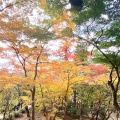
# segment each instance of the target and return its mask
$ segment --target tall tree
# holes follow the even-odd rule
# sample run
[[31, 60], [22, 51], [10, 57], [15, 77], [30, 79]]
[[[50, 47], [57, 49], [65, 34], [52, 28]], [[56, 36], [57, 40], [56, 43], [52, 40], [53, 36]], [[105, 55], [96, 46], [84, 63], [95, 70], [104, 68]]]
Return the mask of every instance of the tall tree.
[[[37, 78], [38, 73], [38, 69], [40, 69], [39, 63], [40, 65], [44, 60], [47, 61], [48, 52], [43, 50], [44, 49], [44, 45], [47, 44], [48, 40], [50, 40], [55, 36], [50, 32], [48, 31], [50, 27], [40, 21], [44, 21], [43, 20], [38, 20], [37, 22], [39, 21], [39, 23], [36, 27], [36, 23], [32, 22], [28, 17], [32, 18], [33, 10], [37, 10], [34, 5], [35, 5], [36, 1], [32, 2], [32, 7], [29, 7], [29, 6], [31, 2], [28, 1], [24, 2], [21, 1], [20, 3], [22, 4], [24, 3], [28, 6], [21, 6], [13, 3], [9, 3], [11, 7], [7, 6], [9, 7], [6, 6], [2, 13], [0, 15], [1, 19], [0, 20], [1, 31], [0, 34], [0, 38], [2, 42], [6, 43], [6, 47], [9, 49], [6, 48], [6, 53], [9, 51], [11, 54], [11, 62], [16, 69], [22, 73], [23, 71], [25, 79], [27, 79], [29, 76], [31, 72], [34, 75], [30, 78], [31, 82], [30, 89], [31, 93], [32, 115], [32, 120], [35, 120], [35, 98], [36, 88], [35, 84], [34, 84]], [[16, 61], [16, 59], [14, 55], [16, 55], [17, 59]], [[11, 18], [6, 17], [6, 15], [10, 17]], [[43, 60], [42, 62], [39, 60]], [[24, 11], [23, 13], [21, 12]], [[30, 16], [31, 13], [31, 17]]]
[[[110, 77], [108, 81], [108, 85], [110, 86], [112, 93], [113, 99], [113, 103], [114, 107], [118, 110], [120, 110], [117, 99], [117, 93], [119, 89], [119, 87], [118, 87], [120, 82], [119, 71], [120, 67], [119, 60], [119, 38], [120, 40], [119, 33], [119, 29], [118, 29], [120, 24], [119, 23], [119, 8], [118, 8], [114, 6], [120, 5], [120, 2], [118, 1], [108, 1], [106, 0], [106, 4], [104, 1], [97, 1], [93, 4], [94, 8], [92, 9], [94, 9], [93, 13], [90, 12], [91, 13], [87, 14], [89, 16], [85, 16], [86, 20], [84, 19], [85, 18], [80, 19], [80, 17], [79, 15], [77, 20], [76, 18], [77, 22], [78, 20], [77, 24], [80, 24], [85, 27], [84, 32], [85, 33], [87, 34], [86, 38], [82, 38], [86, 41], [90, 44], [91, 44], [99, 51], [98, 54], [95, 54], [96, 60], [100, 63], [106, 64], [110, 66], [111, 70], [110, 75]], [[117, 83], [115, 84], [114, 85], [114, 80], [117, 79]], [[114, 77], [113, 73], [117, 74], [116, 75], [116, 77]], [[82, 10], [80, 15], [82, 16]], [[87, 19], [89, 22], [85, 22]], [[100, 6], [99, 2], [102, 4]], [[82, 29], [80, 28], [79, 30], [81, 31]], [[113, 5], [113, 7], [109, 6], [112, 5]], [[82, 22], [78, 21], [81, 20], [81, 21]], [[83, 22], [85, 23], [83, 24], [82, 24]], [[82, 21], [83, 20], [85, 20], [85, 21]], [[89, 8], [88, 11], [89, 12]], [[95, 27], [96, 25], [96, 29]], [[84, 11], [83, 12], [84, 14]]]

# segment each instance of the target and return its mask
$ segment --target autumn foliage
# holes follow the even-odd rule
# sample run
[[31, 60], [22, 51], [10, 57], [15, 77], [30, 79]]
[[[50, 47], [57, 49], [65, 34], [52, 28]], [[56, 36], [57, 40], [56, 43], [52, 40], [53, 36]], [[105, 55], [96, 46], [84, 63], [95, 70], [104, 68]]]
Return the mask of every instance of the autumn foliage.
[[[5, 2], [6, 7], [1, 10], [0, 17], [0, 44], [1, 42], [0, 51], [0, 57], [2, 62], [2, 60], [6, 63], [1, 63], [0, 68], [0, 101], [1, 99], [0, 105], [4, 107], [1, 108], [7, 113], [11, 113], [12, 105], [22, 99], [24, 108], [26, 108], [30, 104], [32, 107], [31, 111], [32, 115], [29, 114], [28, 116], [35, 120], [35, 115], [36, 111], [42, 111], [47, 120], [55, 120], [56, 118], [65, 119], [67, 115], [71, 112], [68, 108], [72, 106], [75, 110], [78, 110], [87, 104], [89, 109], [92, 104], [92, 100], [96, 102], [101, 102], [108, 92], [102, 97], [101, 93], [102, 89], [98, 90], [95, 87], [95, 91], [93, 89], [93, 93], [90, 93], [90, 97], [91, 99], [89, 103], [87, 103], [86, 96], [89, 95], [90, 90], [94, 88], [95, 86], [100, 87], [104, 86], [108, 80], [109, 69], [105, 66], [92, 63], [92, 65], [88, 59], [90, 56], [91, 61], [94, 56], [92, 52], [91, 57], [88, 51], [81, 48], [79, 52], [80, 54], [75, 53], [77, 44], [79, 40], [74, 37], [73, 32], [76, 28], [76, 24], [70, 18], [73, 14], [69, 11], [65, 11], [55, 18], [51, 20], [51, 17], [44, 13], [47, 17], [42, 20], [38, 20], [36, 24], [30, 19], [35, 11], [35, 7], [41, 14], [41, 16], [36, 16], [42, 19], [43, 12], [47, 11], [46, 7], [47, 5], [46, 0], [41, 0], [40, 6], [46, 10], [41, 12], [36, 6], [40, 2], [31, 3], [26, 0], [24, 2], [28, 9], [24, 13], [25, 6], [20, 6], [24, 4], [17, 4], [20, 2], [10, 3], [11, 4]], [[54, 45], [50, 47], [50, 41], [56, 42], [58, 40], [60, 44], [57, 50], [51, 50]], [[7, 102], [10, 104], [5, 107], [3, 103], [7, 104]], [[58, 56], [56, 61], [53, 56]], [[3, 5], [3, 2], [0, 2], [0, 5]], [[32, 11], [29, 5], [32, 5]], [[78, 114], [74, 110], [73, 113]], [[11, 95], [5, 94], [7, 92]], [[72, 105], [69, 105], [71, 101]], [[22, 16], [26, 15], [25, 18]], [[49, 19], [47, 22], [46, 18]], [[15, 15], [15, 11], [17, 14]]]

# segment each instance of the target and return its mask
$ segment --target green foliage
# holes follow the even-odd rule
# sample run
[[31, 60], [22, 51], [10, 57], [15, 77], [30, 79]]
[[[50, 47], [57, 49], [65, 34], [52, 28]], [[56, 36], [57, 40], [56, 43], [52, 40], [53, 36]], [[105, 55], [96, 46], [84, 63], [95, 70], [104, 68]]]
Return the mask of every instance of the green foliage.
[[[70, 11], [75, 13], [75, 17], [74, 20], [77, 24], [81, 24], [79, 23], [89, 20], [90, 18], [94, 18], [92, 19], [100, 17], [101, 14], [105, 12], [105, 0], [83, 0], [84, 5], [83, 8], [79, 7], [81, 8], [73, 6], [70, 9]], [[69, 2], [66, 0], [63, 1], [59, 0], [39, 0], [40, 6], [41, 7], [45, 10], [47, 14], [49, 14], [53, 19], [53, 17], [57, 17], [61, 14], [67, 9], [69, 9], [64, 6], [68, 5]]]
[[48, 32], [49, 28], [47, 27], [50, 27], [46, 25], [46, 27], [34, 26], [32, 28], [28, 28], [30, 29], [24, 31], [24, 34], [33, 39], [37, 39], [37, 43], [38, 41], [42, 41], [47, 42], [47, 41], [55, 38], [56, 37], [55, 34], [49, 31]]
[[83, 10], [79, 11], [74, 11], [76, 12], [75, 17], [73, 20], [79, 25], [84, 22], [88, 21], [90, 19], [95, 19], [100, 17], [100, 15], [105, 13], [105, 5], [104, 0], [91, 0], [87, 1], [84, 1], [85, 5], [83, 8]]
[[63, 36], [67, 36], [72, 37], [73, 36], [73, 32], [71, 28], [67, 27], [64, 29], [63, 29], [61, 33]]
[[107, 96], [109, 92], [104, 85], [82, 85], [76, 84], [73, 89], [76, 90], [76, 105], [73, 101], [75, 100], [70, 99], [72, 100], [68, 101], [67, 106], [67, 111], [69, 115], [73, 118], [74, 118], [78, 119], [80, 116], [87, 115], [90, 113], [93, 113], [94, 110], [96, 113], [96, 105], [97, 107], [100, 100], [103, 103], [98, 107], [100, 107], [99, 110], [99, 115], [101, 119], [105, 118], [107, 115], [106, 116], [105, 106], [109, 107], [107, 106], [109, 106], [108, 100], [107, 102], [109, 96], [106, 97], [106, 94]]
[[23, 109], [18, 110], [22, 113], [26, 113], [26, 110], [22, 108]]
[[[112, 23], [110, 27], [106, 30], [105, 29], [104, 34], [101, 38], [99, 42], [99, 47], [102, 49], [107, 49], [111, 47], [116, 47], [116, 48], [120, 47], [120, 33], [119, 35], [120, 31], [120, 28], [119, 30], [120, 26], [120, 21], [119, 21]], [[98, 35], [99, 37], [99, 34]]]
[[[8, 120], [13, 120], [14, 116], [15, 115], [11, 113], [10, 115], [6, 115], [4, 120]], [[0, 119], [1, 120], [2, 120], [4, 119]]]
[[119, 48], [120, 46], [120, 28], [119, 30], [120, 26], [120, 22], [118, 21], [119, 22], [115, 22], [109, 27], [110, 28], [103, 33], [105, 33], [101, 38], [98, 44], [99, 44], [99, 47], [103, 52], [106, 56], [105, 57], [102, 53], [101, 55], [101, 52], [96, 51], [95, 54], [95, 58], [93, 60], [94, 62], [99, 63], [106, 64], [111, 66], [110, 60], [114, 66], [120, 66], [120, 61], [119, 63], [120, 56], [119, 52], [120, 52]]
[[[85, 42], [78, 44], [76, 48], [76, 55], [80, 62], [85, 62], [86, 62], [88, 57], [89, 53], [87, 49], [88, 46], [87, 43], [83, 43]], [[85, 63], [83, 63], [83, 64], [84, 64]]]
[[110, 30], [109, 28], [106, 32], [106, 35], [108, 38], [113, 37], [115, 37], [115, 41], [112, 41], [112, 44], [115, 45], [120, 46], [120, 20], [116, 22], [115, 22], [111, 25]]
[[9, 119], [8, 115], [5, 119], [5, 120], [9, 120]]
[[112, 52], [108, 51], [108, 53], [106, 53], [107, 58], [100, 53], [101, 52], [96, 52], [95, 54], [95, 58], [91, 59], [95, 62], [93, 63], [100, 63], [105, 64], [109, 66], [111, 66], [110, 61], [112, 62], [114, 66], [119, 66], [120, 64], [119, 60], [120, 58], [119, 54], [118, 56], [116, 52]]
[[23, 116], [22, 115], [21, 111], [14, 111], [13, 114], [15, 118], [19, 117]]
[[105, 107], [101, 107], [100, 112], [99, 110], [99, 115], [102, 120], [104, 120], [104, 119], [106, 115]]
[[[80, 113], [80, 109], [78, 109], [75, 105], [74, 107], [74, 103], [71, 101], [69, 101], [67, 107], [67, 111], [70, 115], [72, 118], [77, 119], [79, 118]], [[83, 114], [83, 113], [82, 112], [82, 114]]]
[[[65, 6], [67, 2], [66, 1], [56, 0], [51, 0], [53, 1], [49, 0], [38, 0], [40, 4], [40, 7], [44, 9], [47, 14], [52, 17], [58, 17], [61, 13], [62, 15], [63, 9]], [[41, 1], [45, 1], [44, 4], [43, 6], [43, 2]]]
[[[0, 96], [0, 104], [1, 108], [0, 106], [0, 111], [4, 111], [7, 107], [7, 112], [11, 112], [10, 111], [13, 107], [14, 104], [17, 104], [19, 98], [18, 91], [13, 87], [14, 88], [10, 88], [3, 91]], [[8, 108], [9, 108], [9, 109], [8, 110]]]

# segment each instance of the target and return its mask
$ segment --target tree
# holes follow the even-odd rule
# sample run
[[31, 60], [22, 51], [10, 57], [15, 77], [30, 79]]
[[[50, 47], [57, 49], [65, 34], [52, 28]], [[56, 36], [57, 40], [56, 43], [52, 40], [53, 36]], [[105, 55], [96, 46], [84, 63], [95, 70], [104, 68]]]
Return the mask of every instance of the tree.
[[74, 106], [73, 100], [69, 101], [68, 106], [68, 113], [74, 118], [81, 119], [85, 119], [84, 116], [87, 116], [88, 119], [98, 119], [98, 115], [99, 117], [99, 118], [104, 120], [111, 117], [110, 116], [110, 115], [113, 111], [113, 107], [109, 104], [111, 104], [109, 100], [108, 102], [109, 98], [111, 101], [111, 98], [110, 91], [108, 91], [108, 87], [104, 84], [99, 84], [97, 83], [93, 84], [87, 83], [89, 84], [76, 84], [73, 89], [76, 90], [76, 106]]
[[[47, 51], [43, 51], [44, 45], [47, 44], [47, 40], [53, 38], [53, 34], [47, 30], [49, 30], [49, 28], [46, 24], [42, 24], [40, 29], [40, 26], [37, 26], [37, 27], [33, 25], [32, 24], [29, 18], [28, 19], [30, 13], [31, 15], [32, 13], [35, 8], [35, 6], [34, 6], [37, 2], [35, 1], [33, 5], [32, 3], [32, 7], [28, 8], [30, 4], [29, 0], [28, 3], [26, 0], [25, 4], [27, 5], [26, 8], [27, 12], [25, 10], [22, 14], [23, 9], [26, 7], [17, 5], [18, 2], [13, 3], [9, 3], [7, 7], [7, 2], [6, 4], [5, 2], [6, 6], [2, 11], [4, 12], [0, 14], [1, 15], [1, 19], [0, 24], [2, 27], [0, 35], [1, 37], [1, 41], [7, 43], [6, 54], [8, 50], [12, 53], [12, 57], [9, 60], [12, 64], [14, 68], [21, 72], [21, 77], [23, 71], [25, 79], [26, 82], [27, 76], [28, 78], [31, 72], [33, 76], [29, 79], [31, 80], [30, 85], [31, 83], [30, 88], [28, 87], [26, 88], [29, 88], [31, 92], [31, 96], [32, 112], [32, 119], [34, 120], [35, 118], [35, 94], [36, 88], [34, 84], [37, 78], [38, 70], [39, 68], [40, 70], [39, 64], [41, 64], [40, 59], [44, 61], [44, 60], [47, 61], [47, 57], [48, 53]], [[4, 15], [7, 15], [11, 17], [11, 19], [9, 19]], [[22, 0], [20, 3], [25, 3]], [[16, 54], [17, 60], [16, 59], [16, 58], [14, 58]], [[39, 21], [39, 24], [41, 24], [41, 21]], [[44, 52], [43, 55], [42, 57], [42, 52]], [[21, 8], [18, 10], [19, 6]], [[25, 16], [23, 20], [23, 18], [24, 14]], [[28, 12], [29, 13], [27, 15], [26, 13]], [[30, 27], [28, 30], [28, 26]], [[16, 13], [16, 14], [13, 13], [17, 12]], [[10, 14], [9, 12], [10, 10]]]
[[[108, 42], [107, 40], [105, 41], [100, 40], [102, 41], [100, 42], [98, 47], [97, 45], [95, 46], [97, 47], [99, 51], [100, 52], [96, 54], [96, 58], [94, 59], [97, 63], [98, 61], [100, 62], [108, 65], [111, 69], [110, 75], [109, 77], [108, 84], [110, 87], [112, 92], [113, 98], [113, 104], [117, 110], [119, 110], [119, 106], [117, 100], [117, 93], [119, 89], [119, 80], [120, 82], [119, 71], [120, 67], [119, 58], [120, 57], [119, 54], [119, 46], [120, 48], [119, 41], [119, 37], [118, 33], [119, 31], [118, 26], [119, 28], [119, 24], [120, 23], [117, 22], [113, 23], [109, 30], [105, 31], [106, 33], [106, 34], [103, 38], [105, 37], [108, 38]], [[116, 37], [114, 39], [110, 40], [112, 37]], [[116, 84], [114, 84], [115, 78], [116, 80]], [[103, 48], [105, 51], [104, 53], [102, 50]]]
[[[111, 7], [112, 11], [115, 11], [115, 16], [108, 13], [108, 15], [107, 13], [108, 19], [103, 18], [103, 20], [100, 20], [100, 17], [99, 19], [95, 21], [99, 26], [100, 24], [100, 28], [96, 29], [94, 34], [95, 34], [93, 38], [89, 38], [90, 40], [91, 41], [87, 40], [87, 41], [94, 46], [98, 50], [100, 54], [96, 54], [97, 58], [98, 58], [97, 61], [102, 62], [102, 63], [110, 65], [111, 68], [110, 77], [108, 81], [108, 85], [110, 86], [112, 92], [113, 100], [113, 104], [117, 110], [119, 110], [119, 106], [117, 100], [117, 94], [119, 87], [118, 89], [119, 83], [119, 66], [119, 51], [118, 46], [119, 48], [119, 41], [118, 43], [119, 37], [118, 33], [119, 31], [118, 27], [119, 25], [119, 19], [117, 15], [118, 13], [116, 9]], [[118, 80], [116, 84], [114, 84], [114, 80], [115, 78], [113, 74], [113, 73], [115, 69], [115, 72], [117, 80]], [[87, 26], [86, 25], [88, 33], [88, 34], [92, 31], [91, 27]], [[106, 13], [110, 10], [108, 9], [104, 12]], [[109, 50], [112, 48], [117, 49], [115, 50]], [[116, 4], [113, 2], [109, 4]], [[120, 3], [117, 0], [118, 4]], [[105, 5], [107, 6], [106, 3]], [[102, 11], [101, 8], [100, 10]], [[110, 23], [113, 22], [112, 24]], [[105, 29], [107, 30], [102, 30]], [[114, 35], [114, 39], [113, 37]], [[116, 43], [117, 41], [117, 45]]]
[[61, 59], [62, 57], [62, 61], [73, 61], [76, 57], [74, 50], [71, 50], [75, 48], [74, 47], [75, 41], [74, 40], [72, 41], [71, 39], [71, 41], [66, 38], [67, 39], [62, 40], [61, 44], [62, 42], [62, 44], [58, 49], [56, 53], [56, 55], [60, 57]]
[[[58, 76], [56, 76], [56, 79], [60, 80], [57, 82], [60, 82], [60, 84], [57, 84], [62, 87], [60, 89], [59, 87], [60, 93], [59, 97], [63, 99], [61, 100], [66, 104], [61, 106], [65, 107], [64, 108], [64, 115], [63, 119], [65, 119], [67, 114], [67, 107], [69, 100], [72, 95], [73, 91], [72, 87], [76, 84], [78, 83], [81, 84], [87, 82], [89, 78], [84, 76], [82, 73], [80, 75], [80, 71], [87, 72], [89, 71], [89, 66], [88, 69], [82, 69], [82, 67], [77, 66], [72, 62], [65, 61], [60, 63], [59, 64], [58, 74], [56, 71], [57, 69], [56, 67], [58, 66], [55, 66], [56, 70], [55, 68], [55, 72], [56, 72]], [[58, 90], [57, 91], [58, 93]]]
[[[37, 78], [38, 74], [38, 69], [41, 69], [39, 65], [40, 64], [42, 64], [47, 61], [47, 57], [46, 59], [48, 53], [44, 50], [44, 43], [43, 38], [40, 38], [43, 40], [41, 41], [37, 41], [39, 42], [35, 41], [37, 42], [33, 45], [32, 43], [31, 45], [31, 40], [25, 41], [24, 43], [24, 41], [19, 43], [19, 41], [16, 47], [14, 43], [12, 47], [16, 55], [18, 60], [22, 67], [22, 69], [24, 73], [24, 75], [26, 78], [26, 79], [30, 78], [29, 79], [32, 80], [29, 85], [31, 86], [30, 89], [31, 93], [31, 97], [32, 113], [32, 120], [35, 120], [35, 99], [36, 87], [35, 82]], [[42, 36], [39, 37], [39, 33], [38, 36], [39, 38], [42, 37], [45, 35], [43, 33]], [[30, 74], [32, 74], [31, 78], [30, 75]], [[32, 47], [29, 46], [32, 45]], [[29, 45], [24, 45], [27, 44]]]
[[[87, 49], [88, 49], [88, 43], [81, 40], [81, 41], [78, 42], [76, 49], [76, 59], [78, 59], [76, 64], [80, 63], [79, 62], [83, 63], [88, 61], [88, 57], [89, 53]], [[90, 54], [90, 56], [91, 56], [91, 55]]]

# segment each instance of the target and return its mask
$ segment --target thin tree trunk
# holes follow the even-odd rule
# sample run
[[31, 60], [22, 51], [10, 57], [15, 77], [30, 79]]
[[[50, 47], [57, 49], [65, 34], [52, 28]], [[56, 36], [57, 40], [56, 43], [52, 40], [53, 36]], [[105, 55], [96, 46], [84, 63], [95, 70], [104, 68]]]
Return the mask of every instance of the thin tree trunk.
[[74, 100], [74, 105], [76, 108], [77, 103], [76, 96], [77, 98], [77, 94], [75, 89], [73, 92], [74, 94], [73, 102]]
[[[70, 73], [68, 71], [68, 75], [67, 78], [68, 76], [67, 81], [68, 79], [67, 84], [66, 93], [64, 99], [65, 97], [65, 101], [67, 104], [68, 98], [68, 93], [69, 87], [70, 77]], [[67, 119], [65, 118], [67, 114], [67, 106], [66, 104], [65, 108], [63, 120]]]
[[9, 104], [9, 99], [7, 99], [7, 102], [5, 108], [3, 115], [3, 120], [5, 120], [6, 115]]
[[29, 106], [25, 106], [25, 109], [27, 113], [27, 117], [30, 117], [30, 113], [28, 107]]
[[35, 120], [35, 89], [36, 91], [35, 86], [33, 86], [32, 95], [32, 120]]

